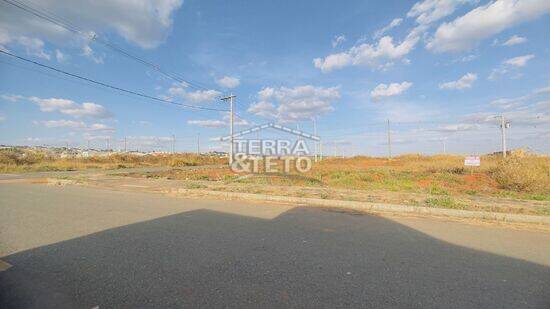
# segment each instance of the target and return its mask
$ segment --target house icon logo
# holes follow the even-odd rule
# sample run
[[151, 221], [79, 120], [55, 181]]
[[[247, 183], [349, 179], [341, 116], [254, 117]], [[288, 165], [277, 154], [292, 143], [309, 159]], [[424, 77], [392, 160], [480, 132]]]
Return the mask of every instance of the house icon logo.
[[[231, 167], [234, 171], [241, 172], [252, 172], [265, 171], [266, 173], [273, 172], [281, 172], [275, 167], [278, 163], [282, 163], [283, 167], [282, 171], [288, 173], [292, 170], [300, 172], [306, 172], [311, 168], [312, 162], [312, 157], [317, 162], [321, 141], [320, 137], [300, 130], [273, 123], [265, 123], [227, 136], [220, 137], [218, 141], [233, 143], [230, 148], [234, 155], [235, 159]], [[252, 139], [246, 138], [246, 135], [270, 129], [296, 136], [295, 140], [279, 138], [273, 139]], [[314, 144], [314, 152], [310, 151], [308, 141]], [[290, 168], [293, 163], [295, 169]], [[258, 167], [262, 164], [263, 169]]]

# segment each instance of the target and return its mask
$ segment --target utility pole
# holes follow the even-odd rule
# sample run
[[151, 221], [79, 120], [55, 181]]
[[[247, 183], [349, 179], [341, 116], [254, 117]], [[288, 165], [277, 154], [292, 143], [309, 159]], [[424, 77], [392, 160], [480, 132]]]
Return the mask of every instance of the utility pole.
[[506, 122], [504, 115], [500, 115], [502, 116], [499, 116], [501, 120], [501, 124], [500, 124], [502, 136], [502, 150], [503, 158], [506, 158], [507, 154], [506, 137], [506, 129], [510, 127], [510, 123], [508, 122]]
[[388, 159], [390, 160], [392, 159], [391, 142], [391, 136], [390, 121], [391, 120], [387, 119], [387, 134], [388, 152]]
[[233, 151], [234, 143], [234, 131], [233, 133], [234, 125], [234, 98], [236, 98], [236, 96], [232, 94], [228, 95], [230, 96], [222, 97], [221, 100], [224, 101], [228, 101], [229, 99], [230, 107], [230, 142], [229, 161], [229, 165], [232, 166], [234, 157], [234, 149]]
[[176, 153], [175, 152], [175, 144], [176, 138], [174, 134], [172, 136], [172, 154]]
[[197, 155], [200, 155], [200, 133], [197, 133]]
[[127, 152], [127, 138], [125, 135], [124, 140], [124, 152]]

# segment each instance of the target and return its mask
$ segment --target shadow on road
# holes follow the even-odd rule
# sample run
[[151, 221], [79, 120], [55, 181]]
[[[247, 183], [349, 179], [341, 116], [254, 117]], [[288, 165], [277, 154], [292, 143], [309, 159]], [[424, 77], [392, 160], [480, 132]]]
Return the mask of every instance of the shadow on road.
[[550, 308], [550, 269], [541, 265], [452, 245], [381, 217], [328, 212], [305, 208], [295, 208], [271, 220], [229, 214], [206, 210], [196, 210], [120, 227], [10, 255], [2, 259], [15, 266], [0, 274], [0, 308], [59, 308], [184, 307], [307, 307], [438, 308]]

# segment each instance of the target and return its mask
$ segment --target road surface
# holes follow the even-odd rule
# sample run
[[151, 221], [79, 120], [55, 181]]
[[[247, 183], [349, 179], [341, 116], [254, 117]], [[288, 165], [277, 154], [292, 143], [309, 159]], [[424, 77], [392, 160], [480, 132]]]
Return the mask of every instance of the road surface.
[[369, 308], [550, 308], [550, 233], [413, 217], [386, 217], [288, 205], [180, 199], [153, 194], [121, 192], [75, 186], [55, 186], [39, 184], [3, 183], [0, 187], [0, 308], [116, 308], [155, 307], [170, 308], [193, 307], [297, 307], [320, 308], [350, 307]]

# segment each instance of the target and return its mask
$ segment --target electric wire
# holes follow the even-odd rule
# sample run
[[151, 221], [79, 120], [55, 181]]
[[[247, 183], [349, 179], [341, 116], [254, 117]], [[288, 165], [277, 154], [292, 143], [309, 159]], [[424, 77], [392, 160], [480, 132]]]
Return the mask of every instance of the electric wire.
[[0, 49], [0, 53], [13, 57], [25, 62], [30, 63], [68, 76], [89, 82], [98, 85], [115, 90], [126, 93], [145, 98], [152, 100], [166, 103], [192, 109], [225, 112], [229, 110], [212, 108], [194, 105], [186, 104], [151, 96], [143, 93], [123, 88], [109, 84], [69, 72], [47, 65], [19, 56], [4, 50]]

